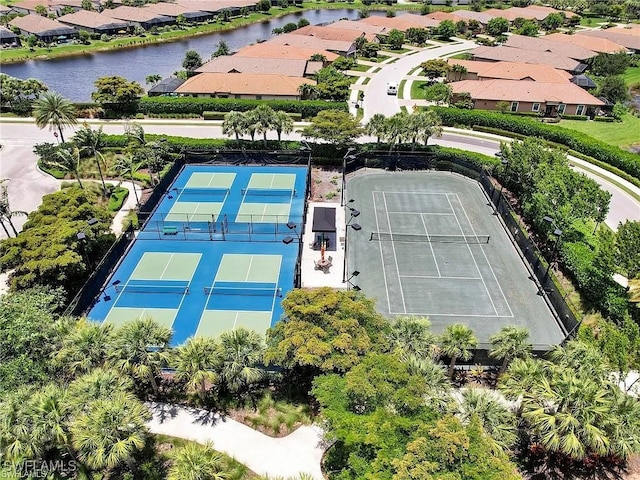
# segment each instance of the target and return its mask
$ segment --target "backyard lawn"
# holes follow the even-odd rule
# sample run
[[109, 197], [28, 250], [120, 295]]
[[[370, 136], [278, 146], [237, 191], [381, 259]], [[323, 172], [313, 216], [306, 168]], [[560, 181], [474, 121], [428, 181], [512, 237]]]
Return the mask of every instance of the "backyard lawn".
[[633, 67], [627, 68], [623, 75], [623, 77], [627, 85], [629, 86], [640, 83], [640, 66], [636, 66], [638, 67]]
[[620, 147], [626, 148], [635, 143], [640, 143], [640, 137], [638, 133], [640, 130], [640, 119], [630, 114], [624, 114], [622, 122], [607, 123], [588, 121], [562, 120], [558, 125], [585, 133], [595, 138]]
[[427, 83], [426, 81], [413, 81], [411, 85], [411, 98], [414, 99], [424, 99], [425, 97], [425, 92], [424, 88], [426, 87]]

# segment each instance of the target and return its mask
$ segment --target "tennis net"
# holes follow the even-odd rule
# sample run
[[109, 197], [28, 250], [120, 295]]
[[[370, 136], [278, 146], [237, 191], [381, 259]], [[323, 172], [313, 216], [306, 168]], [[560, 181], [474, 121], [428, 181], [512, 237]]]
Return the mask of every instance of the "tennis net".
[[227, 195], [231, 192], [229, 188], [212, 188], [202, 187], [194, 188], [187, 187], [183, 188], [176, 188], [171, 190], [177, 194], [194, 195], [200, 195], [223, 196]]
[[282, 297], [282, 288], [243, 288], [231, 287], [213, 286], [211, 287], [204, 287], [204, 293], [207, 295], [217, 294], [224, 295], [236, 295], [259, 296]]
[[490, 235], [436, 235], [414, 234], [405, 234], [382, 232], [372, 232], [370, 239], [372, 241], [386, 241], [409, 242], [453, 243], [466, 244], [486, 244], [490, 242]]
[[281, 189], [259, 188], [242, 188], [241, 191], [242, 195], [251, 196], [283, 196], [296, 197], [296, 189]]
[[135, 285], [125, 284], [123, 285], [115, 285], [116, 292], [151, 294], [174, 294], [185, 295], [189, 294], [189, 286], [169, 285]]

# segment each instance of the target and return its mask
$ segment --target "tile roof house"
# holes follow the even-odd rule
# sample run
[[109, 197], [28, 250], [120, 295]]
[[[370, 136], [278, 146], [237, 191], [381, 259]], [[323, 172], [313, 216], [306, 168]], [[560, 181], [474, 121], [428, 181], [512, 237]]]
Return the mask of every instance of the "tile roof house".
[[564, 13], [566, 18], [570, 18], [577, 15], [571, 12], [557, 10], [549, 7], [535, 6], [531, 5], [523, 8], [521, 7], [512, 7], [505, 9], [489, 9], [483, 12], [484, 14], [491, 15], [493, 18], [498, 17], [502, 17], [512, 22], [517, 18], [522, 18], [530, 20], [543, 21], [546, 17], [552, 13]]
[[574, 59], [551, 52], [542, 52], [529, 50], [525, 50], [503, 46], [491, 47], [482, 46], [474, 49], [469, 52], [472, 56], [474, 60], [489, 61], [505, 61], [521, 63], [538, 64], [549, 65], [555, 68], [574, 73], [581, 73], [586, 69], [586, 65]]
[[57, 40], [65, 40], [78, 37], [78, 30], [55, 20], [35, 14], [29, 14], [22, 17], [17, 17], [10, 21], [9, 25], [17, 27], [20, 31], [21, 35], [35, 35], [40, 41], [47, 42], [53, 42]]
[[448, 59], [449, 65], [463, 65], [467, 70], [467, 74], [461, 75], [455, 72], [449, 72], [447, 78], [450, 81], [473, 80], [480, 80], [503, 79], [527, 81], [535, 81], [547, 83], [567, 83], [573, 78], [571, 74], [563, 70], [556, 69], [548, 65], [542, 65], [511, 62], [489, 62], [473, 61], [454, 59]]
[[611, 41], [605, 38], [600, 38], [577, 34], [570, 35], [562, 33], [555, 33], [544, 36], [544, 38], [555, 42], [559, 42], [577, 46], [599, 53], [609, 53], [626, 52], [626, 48], [622, 45]]
[[320, 39], [334, 41], [355, 42], [358, 38], [363, 37], [369, 42], [374, 42], [378, 41], [377, 37], [375, 33], [366, 33], [361, 30], [333, 28], [326, 26], [318, 26], [308, 25], [294, 30], [291, 34], [309, 36]]
[[359, 21], [343, 20], [345, 19], [335, 22], [331, 23], [323, 26], [330, 28], [334, 28], [346, 30], [354, 30], [363, 33], [371, 34], [376, 35], [385, 33], [387, 31], [386, 27], [382, 26], [374, 25]]
[[482, 81], [468, 80], [450, 83], [454, 96], [454, 101], [464, 93], [468, 93], [476, 109], [498, 110], [498, 102], [508, 102], [510, 112], [539, 112], [547, 116], [554, 116], [558, 114], [581, 115], [593, 114], [596, 109], [604, 105], [602, 101], [572, 83], [523, 82], [522, 81], [497, 79]]
[[[356, 23], [359, 23], [374, 26], [384, 29], [385, 32], [395, 29], [404, 32], [410, 28], [425, 28], [436, 27], [439, 23], [438, 21], [415, 15], [400, 15], [402, 16], [393, 17], [371, 16], [360, 20]], [[426, 22], [416, 22], [413, 17], [419, 18], [423, 20], [429, 20]]]
[[618, 44], [622, 45], [628, 49], [638, 53], [640, 52], [640, 29], [636, 27], [631, 26], [623, 28], [617, 27], [607, 29], [595, 30], [581, 31], [579, 35], [584, 35], [592, 37], [607, 39]]
[[[301, 34], [287, 33], [283, 33], [272, 38], [266, 43], [272, 43], [282, 45], [288, 45], [300, 48], [313, 49], [317, 51], [321, 50], [325, 50], [337, 53], [346, 56], [355, 54], [356, 48], [353, 41], [333, 40], [328, 40], [320, 38], [316, 36], [310, 36]], [[329, 30], [336, 30], [334, 29], [326, 29]]]
[[58, 16], [63, 7], [59, 6], [51, 5], [48, 0], [22, 0], [22, 1], [12, 4], [11, 8], [15, 12], [22, 14], [36, 13], [36, 7], [40, 6], [44, 6], [48, 13], [52, 13]]
[[247, 57], [234, 55], [216, 57], [195, 70], [197, 73], [242, 73], [286, 75], [292, 77], [304, 77], [312, 75], [324, 66], [321, 62], [313, 62], [304, 59]]
[[121, 31], [126, 31], [130, 29], [130, 24], [124, 21], [115, 19], [103, 13], [99, 13], [94, 11], [80, 10], [79, 11], [59, 17], [58, 21], [65, 24], [76, 28], [79, 30], [85, 30], [91, 33], [113, 35]]
[[508, 47], [539, 52], [552, 52], [570, 58], [581, 61], [585, 61], [598, 55], [597, 52], [575, 45], [551, 40], [544, 37], [533, 37], [511, 34], [508, 38], [504, 45]]
[[181, 15], [188, 21], [197, 22], [202, 22], [213, 18], [213, 13], [197, 10], [193, 8], [189, 8], [175, 3], [163, 2], [156, 3], [149, 3], [141, 7], [157, 14], [175, 18]]
[[147, 30], [153, 27], [158, 27], [175, 23], [175, 18], [154, 13], [149, 10], [137, 7], [123, 6], [118, 7], [113, 9], [102, 11], [106, 14], [111, 17], [129, 22], [134, 25], [143, 27]]
[[241, 8], [245, 7], [249, 10], [255, 10], [256, 0], [176, 0], [176, 3], [189, 9], [207, 12], [212, 14], [216, 14], [225, 10], [228, 10], [233, 13], [237, 13]]
[[190, 78], [176, 89], [175, 93], [187, 96], [225, 98], [235, 98], [265, 100], [291, 100], [300, 99], [299, 87], [304, 84], [315, 85], [315, 81], [305, 78], [280, 75], [236, 73], [201, 73]]
[[454, 12], [435, 11], [426, 15], [426, 17], [436, 21], [439, 23], [445, 20], [449, 20], [456, 24], [459, 21], [467, 21], [467, 19], [459, 16]]
[[318, 48], [302, 48], [270, 42], [263, 42], [256, 44], [247, 46], [236, 52], [235, 57], [245, 57], [271, 59], [290, 59], [309, 60], [315, 54], [324, 55], [328, 62], [332, 62], [341, 57], [338, 54]]
[[550, 14], [555, 13], [562, 13], [567, 18], [579, 17], [581, 16], [571, 11], [563, 10], [558, 10], [554, 8], [535, 4], [537, 5], [530, 5], [524, 8], [529, 11], [533, 10], [536, 11], [536, 10], [547, 14], [543, 19]]
[[470, 10], [457, 10], [453, 12], [456, 16], [460, 17], [468, 23], [469, 20], [474, 20], [478, 21], [482, 25], [486, 25], [493, 17], [482, 12], [477, 12]]
[[0, 44], [5, 45], [12, 45], [19, 46], [21, 42], [18, 36], [12, 31], [5, 27], [0, 26]]
[[415, 23], [415, 26], [425, 28], [436, 27], [440, 24], [438, 21], [418, 14], [405, 13], [394, 18], [396, 18], [405, 21]]

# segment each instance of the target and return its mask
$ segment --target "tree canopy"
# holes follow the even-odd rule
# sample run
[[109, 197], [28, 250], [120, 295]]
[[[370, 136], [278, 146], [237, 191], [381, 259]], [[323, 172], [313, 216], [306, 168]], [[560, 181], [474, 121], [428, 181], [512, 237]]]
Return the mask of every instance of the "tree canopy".
[[363, 131], [358, 122], [350, 113], [340, 110], [329, 109], [320, 111], [316, 116], [311, 119], [311, 124], [305, 127], [302, 131], [303, 137], [321, 139], [338, 146], [343, 146], [352, 142], [361, 135]]

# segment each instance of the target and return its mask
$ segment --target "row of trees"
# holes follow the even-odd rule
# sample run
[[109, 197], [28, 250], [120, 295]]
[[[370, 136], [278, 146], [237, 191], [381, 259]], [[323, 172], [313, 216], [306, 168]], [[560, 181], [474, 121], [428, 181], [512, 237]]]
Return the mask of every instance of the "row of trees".
[[260, 105], [254, 109], [246, 112], [238, 112], [234, 111], [227, 113], [224, 117], [222, 128], [225, 135], [234, 135], [236, 140], [239, 140], [241, 136], [248, 134], [253, 142], [256, 134], [262, 134], [265, 149], [267, 145], [267, 133], [274, 130], [278, 136], [280, 142], [282, 133], [290, 133], [293, 129], [294, 123], [292, 117], [284, 111], [275, 111], [265, 103]]

